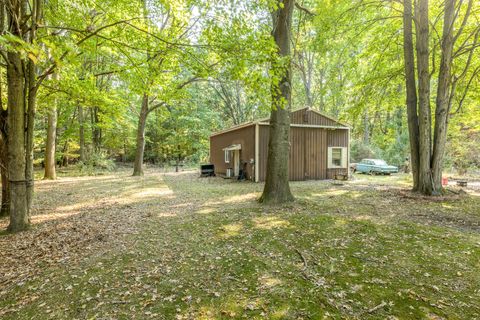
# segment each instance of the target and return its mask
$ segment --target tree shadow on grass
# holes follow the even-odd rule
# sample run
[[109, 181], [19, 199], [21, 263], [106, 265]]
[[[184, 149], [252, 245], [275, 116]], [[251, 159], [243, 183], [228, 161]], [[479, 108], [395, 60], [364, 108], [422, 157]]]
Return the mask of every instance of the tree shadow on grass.
[[[79, 258], [100, 252], [112, 250], [122, 243], [126, 235], [138, 232], [138, 225], [149, 217], [162, 200], [174, 197], [171, 191], [163, 184], [160, 176], [154, 174], [141, 179], [128, 176], [123, 173], [117, 173], [117, 175], [75, 179], [70, 178], [53, 182], [49, 181], [39, 181], [36, 186], [36, 197], [32, 217], [32, 227], [27, 231], [15, 234], [0, 234], [0, 268], [2, 272], [0, 276], [0, 283], [4, 289], [38, 276], [45, 267], [72, 263]], [[0, 226], [5, 230], [9, 219], [0, 220]], [[0, 297], [9, 291], [0, 290]]]

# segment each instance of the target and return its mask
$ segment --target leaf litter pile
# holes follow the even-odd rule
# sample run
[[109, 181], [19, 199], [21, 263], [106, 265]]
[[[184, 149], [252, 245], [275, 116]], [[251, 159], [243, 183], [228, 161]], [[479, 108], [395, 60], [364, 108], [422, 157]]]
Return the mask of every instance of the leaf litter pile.
[[129, 172], [121, 171], [108, 176], [75, 178], [63, 178], [57, 182], [38, 182], [33, 228], [25, 233], [0, 236], [1, 253], [0, 266], [0, 318], [5, 319], [313, 319], [321, 318], [376, 319], [424, 318], [429, 319], [472, 319], [480, 317], [480, 230], [480, 195], [472, 191], [460, 198], [429, 201], [405, 196], [405, 181], [396, 177], [363, 177], [340, 186], [325, 182], [307, 182], [291, 183], [297, 200], [294, 204], [278, 207], [264, 207], [255, 202], [263, 185], [215, 178], [199, 179], [195, 173], [161, 174], [149, 169], [144, 178], [129, 177]]

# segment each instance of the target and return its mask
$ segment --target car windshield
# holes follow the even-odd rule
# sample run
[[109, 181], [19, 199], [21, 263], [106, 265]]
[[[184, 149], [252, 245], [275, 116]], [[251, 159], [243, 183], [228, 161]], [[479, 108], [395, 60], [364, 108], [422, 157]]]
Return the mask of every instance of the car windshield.
[[377, 165], [387, 165], [387, 163], [383, 160], [373, 160], [376, 166]]

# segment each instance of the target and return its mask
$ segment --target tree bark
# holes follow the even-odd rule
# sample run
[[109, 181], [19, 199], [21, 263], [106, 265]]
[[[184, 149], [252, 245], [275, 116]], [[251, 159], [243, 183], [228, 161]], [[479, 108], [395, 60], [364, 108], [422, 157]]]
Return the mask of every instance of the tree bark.
[[314, 103], [312, 91], [312, 82], [314, 67], [314, 62], [315, 58], [313, 53], [305, 51], [301, 51], [298, 55], [298, 61], [300, 72], [301, 77], [304, 88], [306, 101], [306, 106], [312, 108]]
[[79, 140], [80, 150], [79, 161], [83, 163], [86, 161], [85, 144], [85, 139], [84, 118], [84, 112], [83, 108], [80, 104], [78, 107], [78, 111], [79, 131]]
[[419, 0], [415, 8], [416, 34], [417, 67], [418, 81], [418, 104], [419, 126], [419, 181], [418, 190], [423, 194], [430, 195], [434, 193], [433, 184], [433, 180], [430, 163], [432, 146], [431, 135], [431, 119], [430, 96], [429, 52], [429, 31], [428, 8], [428, 0]]
[[[0, 211], [0, 217], [4, 217], [9, 215], [10, 203], [10, 195], [8, 173], [8, 154], [6, 136], [3, 132], [0, 138], [0, 169], [2, 189], [2, 199]], [[3, 116], [2, 121], [3, 123]]]
[[291, 94], [291, 57], [290, 38], [293, 9], [295, 5], [295, 0], [279, 1], [279, 6], [273, 15], [273, 37], [277, 47], [277, 52], [274, 57], [272, 65], [274, 69], [274, 74], [280, 78], [279, 84], [273, 81], [272, 86], [272, 109], [270, 118], [266, 181], [262, 196], [259, 201], [263, 203], [281, 203], [293, 201], [294, 197], [291, 193], [289, 185], [289, 149]]
[[[10, 195], [8, 173], [8, 152], [7, 148], [8, 142], [7, 126], [8, 112], [4, 107], [2, 99], [0, 99], [0, 172], [2, 188], [2, 195], [0, 213], [0, 217], [4, 217], [9, 216], [10, 202]], [[0, 34], [4, 34], [5, 28], [5, 21], [6, 15], [4, 2], [0, 2]], [[0, 72], [0, 97], [3, 97], [3, 73]]]
[[[25, 82], [25, 89], [27, 89], [27, 103], [26, 110], [27, 114], [26, 125], [26, 146], [25, 150], [26, 154], [26, 161], [25, 176], [27, 183], [27, 204], [29, 213], [29, 217], [32, 205], [34, 193], [34, 169], [33, 165], [34, 159], [34, 136], [37, 96], [38, 91], [37, 78], [37, 67], [33, 60], [28, 59], [23, 63], [27, 66], [27, 70]], [[31, 44], [33, 44], [37, 36], [38, 21], [40, 21], [42, 13], [42, 0], [37, 0], [32, 2], [31, 11], [31, 24], [29, 27], [29, 34], [28, 39]], [[25, 7], [29, 6], [28, 2], [23, 4]]]
[[418, 142], [419, 133], [417, 107], [417, 92], [415, 74], [415, 65], [413, 39], [413, 28], [412, 23], [413, 19], [412, 4], [411, 0], [404, 0], [404, 12], [403, 16], [404, 34], [403, 44], [404, 48], [404, 63], [406, 87], [406, 96], [407, 118], [410, 142], [410, 160], [413, 179], [413, 190], [418, 192], [419, 181], [418, 169], [419, 165], [419, 140]]
[[133, 176], [141, 176], [144, 174], [143, 169], [143, 164], [145, 144], [145, 131], [147, 118], [149, 111], [149, 96], [145, 93], [142, 99], [142, 103], [137, 130], [136, 147], [136, 151], [134, 165], [134, 169]]
[[[57, 122], [57, 99], [54, 99], [53, 103], [47, 110], [47, 135], [45, 149], [45, 159], [44, 180], [56, 180], [56, 156], [55, 158], [56, 150]], [[55, 73], [52, 78], [56, 80], [60, 79], [58, 73]]]
[[365, 109], [363, 117], [363, 142], [365, 145], [369, 145], [370, 143], [370, 120], [369, 113], [368, 109]]
[[[32, 60], [24, 57], [18, 50], [12, 49], [6, 54], [8, 94], [8, 154], [8, 173], [10, 192], [10, 223], [8, 229], [13, 232], [27, 229], [29, 225], [29, 215], [33, 197], [33, 162], [34, 126], [37, 92], [38, 88], [36, 66]], [[37, 0], [30, 2], [22, 0], [18, 1], [3, 2], [7, 7], [9, 33], [13, 36], [33, 44], [35, 42], [38, 23], [41, 19], [42, 11], [42, 0]]]
[[49, 108], [47, 118], [48, 116], [47, 131], [46, 147], [45, 156], [45, 168], [44, 179], [52, 180], [56, 180], [56, 160], [55, 156], [56, 152], [56, 135], [57, 119], [56, 100], [53, 105]]
[[99, 152], [101, 151], [102, 136], [102, 132], [100, 127], [99, 126], [100, 121], [99, 116], [99, 111], [98, 107], [94, 107], [92, 108], [91, 109], [91, 114], [92, 134], [92, 142], [94, 151], [98, 153]]
[[8, 149], [9, 153], [8, 162], [8, 171], [10, 182], [10, 223], [8, 227], [8, 231], [15, 232], [27, 229], [29, 225], [29, 214], [27, 196], [25, 133], [25, 108], [24, 73], [20, 53], [14, 52], [8, 52], [7, 80], [8, 84]]
[[124, 139], [123, 146], [122, 163], [126, 163], [127, 159], [127, 151], [128, 153], [127, 144], [127, 138], [125, 137]]
[[32, 206], [34, 193], [34, 170], [33, 166], [34, 156], [34, 133], [36, 110], [37, 97], [36, 74], [36, 66], [31, 60], [27, 60], [28, 72], [26, 81], [28, 90], [27, 93], [27, 98], [26, 139], [25, 155], [26, 159], [25, 176], [27, 183], [27, 202], [28, 210], [30, 211]]
[[436, 103], [433, 152], [432, 159], [433, 181], [433, 188], [435, 192], [442, 191], [442, 186], [441, 182], [442, 176], [444, 155], [447, 135], [450, 93], [449, 91], [451, 76], [451, 69], [454, 40], [453, 34], [455, 13], [455, 0], [446, 0], [445, 5], [444, 22], [442, 40], [442, 53], [438, 79]]
[[8, 169], [2, 165], [1, 172], [2, 194], [2, 199], [0, 213], [0, 217], [4, 217], [9, 216], [10, 208], [10, 195], [8, 175], [7, 171]]
[[324, 82], [325, 76], [325, 69], [322, 67], [319, 72], [320, 73], [319, 86], [319, 96], [320, 94], [319, 100], [320, 98], [319, 105], [319, 109], [322, 111], [326, 110], [325, 109], [325, 86]]
[[[10, 195], [8, 173], [8, 137], [7, 124], [8, 112], [4, 107], [0, 98], [0, 170], [2, 189], [2, 199], [0, 211], [0, 217], [9, 216], [10, 202]], [[2, 93], [2, 83], [0, 83], [0, 96]], [[3, 6], [0, 6], [0, 9], [3, 10]]]

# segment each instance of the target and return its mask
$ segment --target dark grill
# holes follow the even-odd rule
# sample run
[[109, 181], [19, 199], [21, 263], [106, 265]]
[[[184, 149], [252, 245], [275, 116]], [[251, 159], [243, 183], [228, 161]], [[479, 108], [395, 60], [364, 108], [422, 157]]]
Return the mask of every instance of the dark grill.
[[201, 172], [201, 176], [204, 177], [215, 176], [214, 167], [214, 165], [212, 164], [205, 164], [207, 165], [202, 165], [200, 166]]

